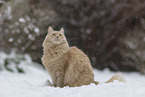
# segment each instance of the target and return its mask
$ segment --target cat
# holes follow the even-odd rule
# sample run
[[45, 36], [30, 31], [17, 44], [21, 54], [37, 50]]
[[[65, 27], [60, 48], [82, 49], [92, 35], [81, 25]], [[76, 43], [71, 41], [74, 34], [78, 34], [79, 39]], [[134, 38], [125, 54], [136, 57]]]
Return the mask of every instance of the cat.
[[[89, 59], [86, 54], [76, 47], [75, 46], [71, 47], [69, 47], [69, 45], [67, 41], [65, 36], [64, 35], [64, 31], [62, 27], [60, 31], [54, 31], [51, 26], [49, 26], [48, 31], [48, 33], [45, 38], [43, 42], [43, 51], [44, 55], [42, 57], [42, 63], [49, 73], [52, 79], [52, 86], [58, 87], [62, 87], [67, 86], [72, 87], [85, 85], [89, 85], [91, 83], [95, 83], [96, 85], [100, 82], [94, 81], [94, 75], [92, 67]], [[109, 80], [105, 83], [113, 82], [115, 80], [116, 80], [124, 82], [124, 79], [121, 74], [118, 74], [114, 76]]]

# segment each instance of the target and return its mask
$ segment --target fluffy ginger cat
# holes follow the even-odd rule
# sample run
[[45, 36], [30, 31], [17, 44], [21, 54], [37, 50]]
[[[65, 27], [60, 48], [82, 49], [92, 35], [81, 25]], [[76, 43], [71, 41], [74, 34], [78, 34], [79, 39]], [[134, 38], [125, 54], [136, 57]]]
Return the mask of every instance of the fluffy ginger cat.
[[[48, 29], [48, 33], [43, 43], [43, 46], [44, 54], [42, 58], [42, 62], [45, 67], [49, 73], [52, 79], [52, 86], [59, 87], [69, 86], [72, 87], [77, 86], [88, 85], [91, 83], [95, 83], [96, 85], [100, 82], [94, 81], [94, 75], [91, 64], [89, 59], [81, 50], [74, 46], [73, 47], [69, 47], [68, 43], [64, 35], [64, 31], [62, 27], [60, 31], [54, 31], [51, 26]], [[113, 82], [115, 80], [121, 81], [123, 82], [125, 81], [121, 74], [117, 74], [114, 76], [109, 80], [105, 83]]]

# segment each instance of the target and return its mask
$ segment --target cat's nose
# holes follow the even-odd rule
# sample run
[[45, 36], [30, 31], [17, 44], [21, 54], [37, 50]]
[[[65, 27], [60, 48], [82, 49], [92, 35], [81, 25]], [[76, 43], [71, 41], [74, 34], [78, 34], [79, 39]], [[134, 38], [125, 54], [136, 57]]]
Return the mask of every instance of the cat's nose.
[[56, 36], [57, 40], [59, 37], [60, 36]]

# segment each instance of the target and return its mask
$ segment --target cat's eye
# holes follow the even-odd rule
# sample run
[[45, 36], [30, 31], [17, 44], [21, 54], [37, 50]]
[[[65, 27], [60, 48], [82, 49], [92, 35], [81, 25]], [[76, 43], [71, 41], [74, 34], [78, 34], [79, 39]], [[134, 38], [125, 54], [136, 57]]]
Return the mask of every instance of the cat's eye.
[[59, 34], [59, 36], [62, 36], [62, 34]]
[[54, 36], [55, 36], [55, 34], [51, 34]]

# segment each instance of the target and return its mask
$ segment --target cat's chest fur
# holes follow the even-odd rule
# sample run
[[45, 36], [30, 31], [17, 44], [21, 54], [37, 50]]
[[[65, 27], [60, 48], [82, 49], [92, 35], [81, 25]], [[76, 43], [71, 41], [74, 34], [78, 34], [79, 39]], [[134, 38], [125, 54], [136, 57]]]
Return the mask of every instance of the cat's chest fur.
[[42, 61], [45, 65], [45, 66], [50, 73], [52, 71], [55, 72], [59, 70], [64, 71], [64, 70], [67, 66], [66, 67], [67, 64], [68, 56], [67, 52], [69, 48], [65, 47], [61, 47], [57, 46], [59, 47], [52, 47], [45, 49], [44, 50], [44, 54], [42, 60], [44, 61]]

